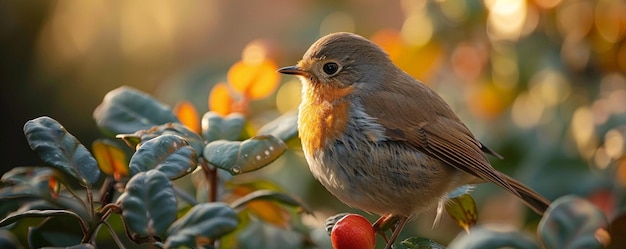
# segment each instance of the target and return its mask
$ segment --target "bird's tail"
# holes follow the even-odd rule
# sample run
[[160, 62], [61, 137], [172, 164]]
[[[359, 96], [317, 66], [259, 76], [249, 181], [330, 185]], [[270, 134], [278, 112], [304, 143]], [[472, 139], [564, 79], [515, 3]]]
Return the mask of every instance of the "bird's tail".
[[519, 196], [524, 203], [530, 208], [537, 213], [542, 215], [546, 211], [550, 204], [550, 201], [538, 193], [526, 186], [520, 182], [504, 174], [499, 174], [506, 179], [507, 183], [511, 186], [518, 192]]

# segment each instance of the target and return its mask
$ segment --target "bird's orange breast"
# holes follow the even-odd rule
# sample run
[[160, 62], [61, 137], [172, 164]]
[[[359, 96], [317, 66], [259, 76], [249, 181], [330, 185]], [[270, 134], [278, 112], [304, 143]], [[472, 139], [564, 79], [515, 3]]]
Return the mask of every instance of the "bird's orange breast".
[[347, 127], [349, 115], [349, 109], [350, 105], [348, 100], [344, 98], [354, 90], [350, 87], [346, 88], [336, 88], [332, 87], [318, 88], [311, 87], [304, 91], [302, 102], [300, 106], [298, 122], [299, 135], [301, 139], [304, 150], [311, 152], [325, 148], [327, 142], [335, 139], [343, 135]]

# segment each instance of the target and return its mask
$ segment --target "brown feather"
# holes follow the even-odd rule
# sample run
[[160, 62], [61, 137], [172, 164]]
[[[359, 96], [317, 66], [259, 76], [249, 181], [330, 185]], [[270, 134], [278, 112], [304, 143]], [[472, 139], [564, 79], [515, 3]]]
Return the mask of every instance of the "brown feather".
[[[386, 135], [392, 140], [403, 142], [419, 151], [438, 159], [452, 166], [478, 178], [483, 181], [490, 181], [509, 191], [513, 194], [524, 199], [524, 195], [538, 198], [540, 205], [531, 205], [535, 211], [548, 202], [533, 191], [514, 181], [495, 170], [490, 164], [485, 156], [484, 152], [492, 154], [498, 157], [499, 155], [481, 144], [461, 121], [443, 99], [429, 88], [404, 73], [400, 72], [404, 77], [396, 77], [406, 82], [386, 82], [381, 89], [367, 95], [367, 100], [363, 102], [366, 113], [376, 118], [381, 125], [387, 129]], [[375, 110], [393, 110], [388, 112], [379, 112]]]

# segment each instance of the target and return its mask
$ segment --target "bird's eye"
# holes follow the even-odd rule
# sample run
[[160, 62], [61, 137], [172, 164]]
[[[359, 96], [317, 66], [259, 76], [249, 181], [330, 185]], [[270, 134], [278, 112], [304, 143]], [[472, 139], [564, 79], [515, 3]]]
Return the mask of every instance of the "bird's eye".
[[339, 68], [338, 64], [333, 62], [330, 62], [323, 65], [323, 70], [326, 74], [331, 75], [335, 74], [338, 70]]

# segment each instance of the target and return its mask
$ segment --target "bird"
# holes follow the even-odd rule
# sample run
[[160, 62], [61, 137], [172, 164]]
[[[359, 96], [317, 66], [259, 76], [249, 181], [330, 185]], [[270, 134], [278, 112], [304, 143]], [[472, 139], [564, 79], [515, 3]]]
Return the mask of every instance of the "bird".
[[383, 49], [368, 39], [350, 32], [336, 32], [321, 37], [311, 45], [296, 65], [279, 68], [277, 72], [298, 77], [302, 81], [301, 101], [298, 108], [297, 126], [304, 156], [313, 177], [339, 200], [348, 206], [385, 217], [397, 217], [398, 221], [385, 248], [390, 248], [407, 222], [444, 201], [447, 193], [461, 186], [489, 182], [494, 183], [517, 197], [531, 209], [539, 214], [543, 214], [550, 204], [549, 200], [518, 181], [494, 169], [487, 158], [486, 153], [501, 158], [501, 156], [480, 142], [439, 94], [395, 65]]

